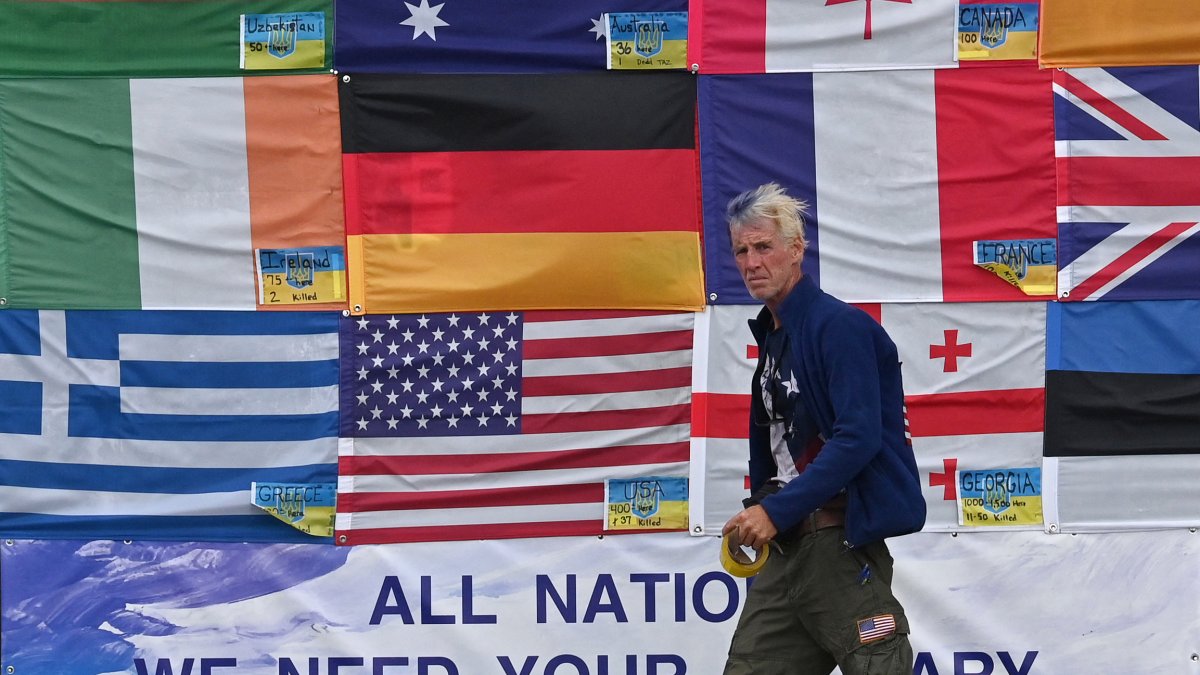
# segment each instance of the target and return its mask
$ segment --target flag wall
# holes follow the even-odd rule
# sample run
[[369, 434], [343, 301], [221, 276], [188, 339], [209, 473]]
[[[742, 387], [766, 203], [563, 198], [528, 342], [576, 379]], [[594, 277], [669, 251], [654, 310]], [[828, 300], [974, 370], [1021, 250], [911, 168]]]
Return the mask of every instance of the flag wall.
[[[1012, 303], [894, 303], [861, 306], [881, 323], [896, 343], [902, 365], [908, 421], [928, 508], [927, 531], [962, 530], [958, 520], [959, 498], [956, 472], [1040, 467], [1045, 404], [1044, 397], [1046, 304], [1016, 302]], [[706, 533], [719, 532], [724, 522], [741, 508], [741, 499], [748, 495], [747, 473], [750, 390], [758, 352], [745, 322], [760, 310], [752, 306], [710, 306], [698, 323], [693, 401], [692, 522]]]
[[1057, 70], [1054, 75], [1056, 152], [1058, 165], [1059, 295], [1065, 301], [1200, 298], [1200, 191], [1194, 178], [1200, 162], [1200, 66], [1145, 68], [1093, 68]]
[[0, 35], [0, 77], [119, 76], [168, 76], [179, 77], [241, 74], [241, 15], [294, 14], [298, 12], [316, 12], [323, 15], [326, 28], [323, 65], [304, 70], [308, 72], [326, 71], [332, 67], [333, 2], [329, 0], [192, 0], [185, 2], [166, 0], [74, 0], [46, 2], [41, 0], [10, 0], [0, 4], [0, 25], [7, 27]]
[[344, 76], [341, 94], [351, 304], [356, 312], [388, 312], [589, 308], [693, 309], [703, 306], [694, 124], [695, 77], [682, 73], [596, 73], [556, 75]]
[[1200, 300], [1052, 304], [1048, 331], [1046, 456], [1048, 467], [1057, 470], [1057, 526], [1063, 531], [1082, 531], [1197, 526], [1200, 522], [1200, 497], [1192, 487], [1200, 477], [1200, 340], [1195, 329], [1200, 323]]
[[788, 0], [705, 0], [691, 3], [691, 60], [699, 64], [700, 73], [713, 74], [949, 67], [957, 65], [957, 2], [950, 0], [869, 2], [859, 3], [852, 0], [831, 0], [824, 2], [796, 2]]
[[343, 223], [336, 91], [332, 75], [308, 75], [283, 78], [108, 79], [0, 80], [0, 190], [0, 295], [9, 307], [123, 309], [255, 309], [256, 303], [255, 248], [343, 245]]
[[361, 316], [342, 320], [341, 440], [337, 527], [338, 542], [349, 544], [603, 534], [606, 514], [605, 480], [687, 475], [693, 314], [689, 313], [507, 312], [500, 313]]
[[1083, 0], [1052, 0], [1042, 3], [1042, 23], [1039, 35], [1039, 62], [1045, 67], [1126, 66], [1192, 64], [1200, 62], [1200, 46], [1196, 39], [1196, 27], [1200, 20], [1200, 6], [1189, 0], [1107, 0], [1101, 4]]
[[688, 0], [628, 0], [617, 5], [593, 0], [564, 3], [553, 0], [529, 0], [501, 5], [487, 0], [448, 0], [436, 4], [397, 2], [385, 0], [359, 0], [336, 3], [337, 23], [336, 64], [339, 70], [356, 72], [457, 73], [521, 73], [605, 70], [607, 61], [605, 12], [688, 12]]
[[773, 179], [809, 203], [809, 247], [803, 267], [825, 290], [848, 302], [967, 301], [1035, 300], [973, 263], [973, 240], [1055, 238], [1053, 133], [1049, 73], [1027, 65], [976, 69], [701, 77], [699, 97], [707, 282], [711, 303], [751, 303], [728, 252], [729, 240], [724, 212], [727, 201], [740, 192]]
[[332, 313], [279, 313], [11, 310], [0, 313], [0, 446], [0, 530], [8, 536], [39, 538], [77, 537], [255, 541], [316, 540], [258, 511], [252, 504], [250, 482], [333, 483], [336, 475], [337, 393], [337, 316]]

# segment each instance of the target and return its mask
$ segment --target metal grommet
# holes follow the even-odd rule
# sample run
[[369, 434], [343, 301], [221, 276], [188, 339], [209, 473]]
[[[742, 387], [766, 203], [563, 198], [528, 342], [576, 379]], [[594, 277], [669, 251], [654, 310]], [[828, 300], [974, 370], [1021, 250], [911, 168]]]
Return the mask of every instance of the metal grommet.
[[346, 544], [348, 540], [347, 536], [343, 534], [339, 536], [338, 541], [338, 542], [342, 544]]
[[349, 75], [343, 75], [341, 80], [345, 83], [349, 83], [351, 79]]
[[363, 309], [361, 305], [355, 305], [353, 309], [354, 313], [359, 313], [363, 312]]
[[714, 292], [709, 294], [709, 301], [712, 302], [716, 302], [718, 298], [718, 294]]

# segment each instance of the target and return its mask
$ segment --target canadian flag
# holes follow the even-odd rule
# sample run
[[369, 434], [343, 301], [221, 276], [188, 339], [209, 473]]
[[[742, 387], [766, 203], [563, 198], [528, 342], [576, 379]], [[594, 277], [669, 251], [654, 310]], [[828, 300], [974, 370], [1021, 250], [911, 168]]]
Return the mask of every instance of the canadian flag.
[[[905, 303], [860, 306], [884, 326], [898, 346], [904, 380], [909, 425], [928, 508], [926, 531], [959, 530], [956, 471], [1041, 466], [1044, 419], [1045, 343], [1045, 303], [1006, 303]], [[757, 355], [746, 321], [760, 310], [753, 306], [720, 305], [707, 307], [697, 324], [694, 346], [691, 521], [693, 534], [715, 533], [741, 506], [740, 501], [746, 494], [748, 415], [751, 381]]]

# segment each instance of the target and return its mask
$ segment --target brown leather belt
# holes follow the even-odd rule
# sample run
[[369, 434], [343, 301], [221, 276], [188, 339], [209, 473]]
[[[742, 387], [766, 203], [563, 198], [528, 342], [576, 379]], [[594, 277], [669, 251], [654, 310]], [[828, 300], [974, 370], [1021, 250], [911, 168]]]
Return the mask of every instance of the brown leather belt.
[[811, 534], [819, 530], [835, 527], [841, 527], [845, 525], [845, 511], [840, 509], [829, 509], [819, 508], [811, 513], [801, 521], [798, 527], [798, 532], [800, 536]]

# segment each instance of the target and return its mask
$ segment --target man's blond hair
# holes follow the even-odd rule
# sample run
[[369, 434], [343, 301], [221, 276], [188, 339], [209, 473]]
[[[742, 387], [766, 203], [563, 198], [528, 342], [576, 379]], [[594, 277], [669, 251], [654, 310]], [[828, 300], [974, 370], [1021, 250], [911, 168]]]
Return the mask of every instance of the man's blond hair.
[[750, 222], [764, 218], [771, 220], [778, 228], [785, 241], [799, 243], [803, 248], [807, 248], [808, 242], [805, 236], [805, 218], [808, 207], [807, 202], [791, 197], [777, 182], [769, 182], [751, 190], [741, 193], [729, 201], [726, 211], [730, 231], [743, 227]]

